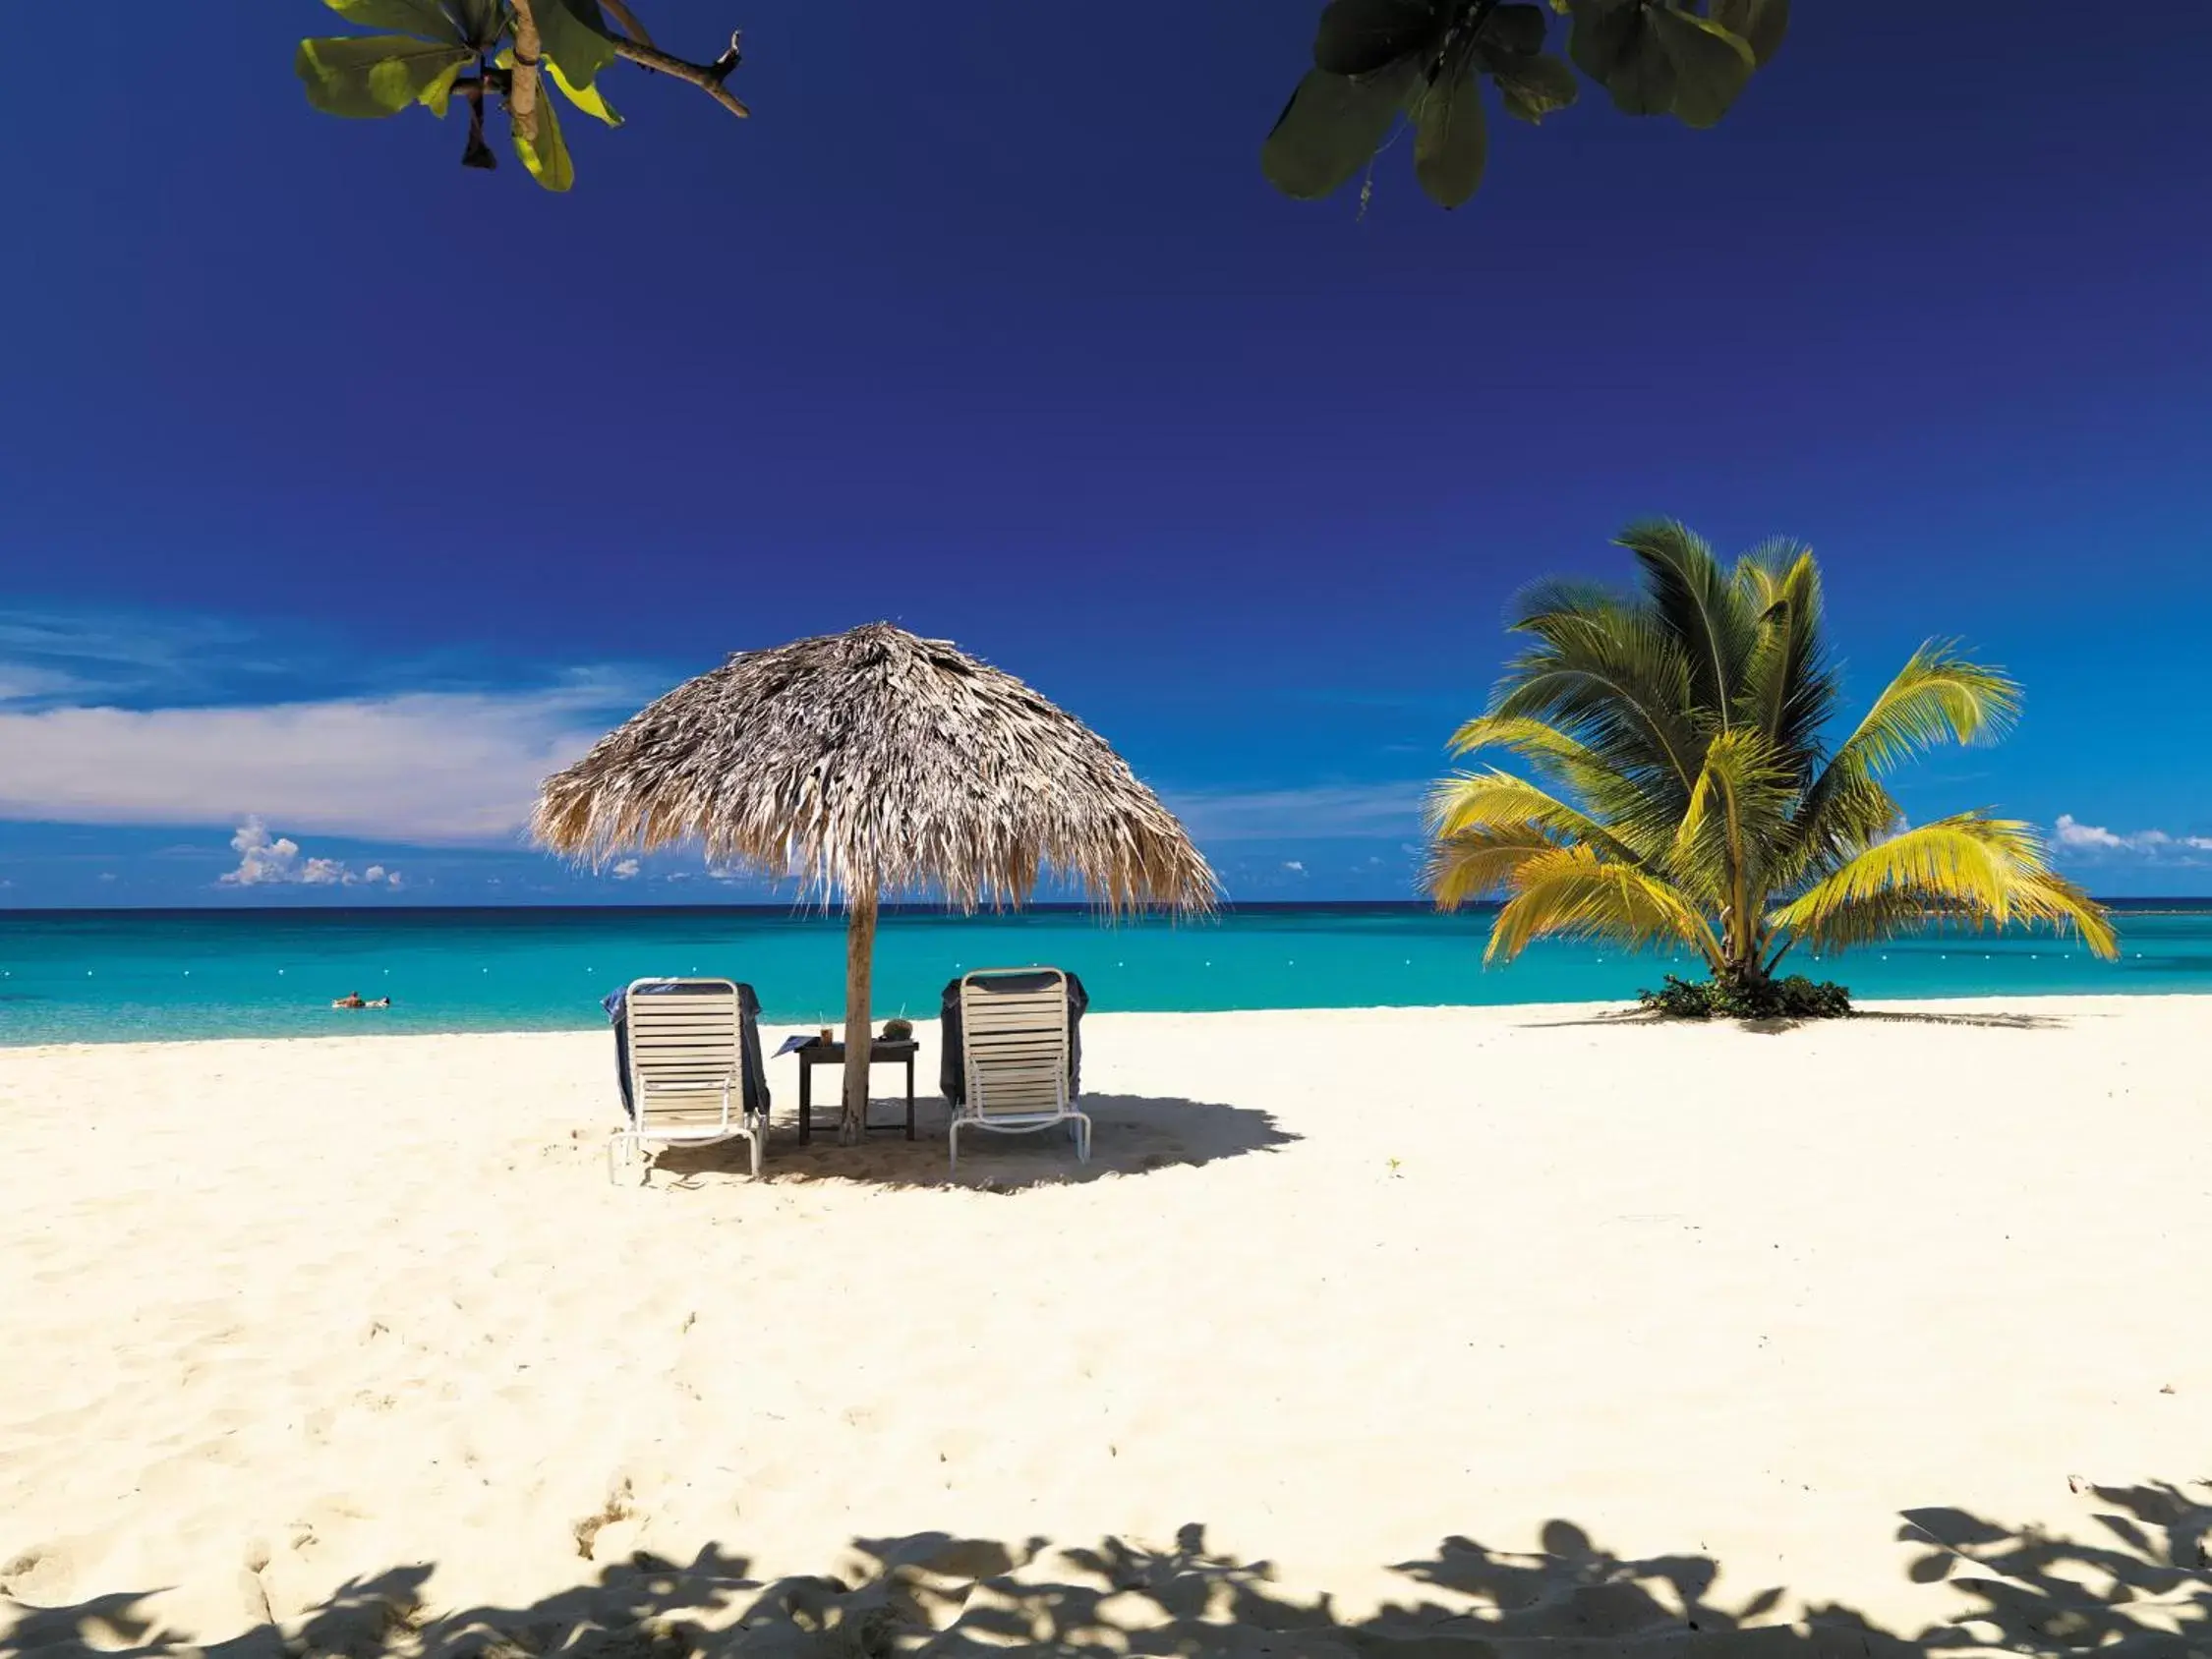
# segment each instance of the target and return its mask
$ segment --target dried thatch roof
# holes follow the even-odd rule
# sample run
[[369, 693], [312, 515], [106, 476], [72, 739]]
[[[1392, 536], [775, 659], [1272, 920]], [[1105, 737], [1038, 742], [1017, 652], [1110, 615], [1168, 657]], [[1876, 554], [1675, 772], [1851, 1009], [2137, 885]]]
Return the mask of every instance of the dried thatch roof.
[[648, 850], [695, 837], [710, 860], [796, 878], [821, 896], [938, 890], [960, 907], [1026, 899], [1047, 868], [1117, 911], [1153, 903], [1206, 909], [1218, 894], [1212, 872], [1178, 821], [1101, 738], [1016, 678], [942, 643], [881, 623], [745, 654], [663, 696], [543, 785], [532, 825], [538, 841], [596, 864], [625, 849]]

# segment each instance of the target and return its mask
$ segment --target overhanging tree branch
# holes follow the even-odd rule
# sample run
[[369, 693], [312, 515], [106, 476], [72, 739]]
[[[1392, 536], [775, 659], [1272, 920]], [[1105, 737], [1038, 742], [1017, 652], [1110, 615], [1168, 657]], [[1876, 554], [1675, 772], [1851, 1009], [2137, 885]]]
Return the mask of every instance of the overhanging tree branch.
[[617, 55], [652, 72], [665, 74], [698, 86], [732, 114], [741, 118], [749, 116], [749, 108], [743, 101], [728, 91], [724, 82], [739, 61], [738, 36], [733, 33], [730, 47], [713, 65], [702, 65], [672, 56], [639, 39], [618, 39], [613, 42]]
[[538, 103], [542, 42], [530, 0], [510, 0], [513, 16], [513, 69], [506, 96], [511, 119], [517, 132], [534, 143], [538, 136]]
[[[1712, 126], [1782, 41], [1791, 0], [1550, 0], [1549, 11], [1574, 19], [1573, 62], [1543, 50], [1550, 27], [1545, 6], [1516, 0], [1329, 0], [1314, 40], [1313, 62], [1262, 146], [1262, 169], [1279, 190], [1304, 200], [1324, 197], [1364, 173], [1362, 206], [1371, 189], [1373, 158], [1413, 120], [1415, 172], [1430, 196], [1448, 208], [1467, 200], [1480, 181], [1484, 151], [1480, 81], [1493, 80], [1508, 113], [1533, 123], [1576, 101], [1576, 65], [1632, 114], [1671, 114], [1689, 126]], [[311, 105], [331, 115], [375, 120], [420, 104], [443, 115], [468, 57], [478, 59], [467, 165], [493, 166], [481, 130], [487, 92], [502, 97], [527, 170], [546, 190], [566, 191], [575, 177], [545, 83], [548, 73], [576, 106], [612, 126], [620, 121], [590, 88], [613, 56], [694, 86], [738, 118], [751, 111], [726, 85], [740, 62], [740, 34], [714, 60], [696, 63], [661, 49], [638, 16], [638, 0], [326, 0], [347, 19], [395, 31], [303, 39], [294, 60]]]

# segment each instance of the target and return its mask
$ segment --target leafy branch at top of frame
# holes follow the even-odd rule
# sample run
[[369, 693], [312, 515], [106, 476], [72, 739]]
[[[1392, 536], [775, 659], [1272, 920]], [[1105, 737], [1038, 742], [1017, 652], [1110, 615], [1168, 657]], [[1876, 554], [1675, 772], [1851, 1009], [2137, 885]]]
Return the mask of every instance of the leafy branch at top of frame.
[[602, 73], [619, 58], [696, 86], [736, 116], [750, 113], [725, 84], [740, 60], [737, 35], [713, 63], [693, 63], [659, 49], [623, 0], [323, 0], [339, 17], [375, 31], [301, 40], [294, 65], [312, 105], [329, 114], [358, 119], [385, 118], [419, 104], [442, 119], [457, 96], [469, 104], [470, 128], [462, 159], [467, 167], [495, 168], [496, 155], [485, 139], [486, 102], [494, 98], [506, 110], [512, 146], [533, 178], [547, 190], [567, 191], [575, 175], [554, 98], [543, 94], [548, 80], [566, 104], [611, 127], [622, 122], [598, 86]]
[[[1789, 0], [1329, 0], [1320, 17], [1310, 71], [1297, 86], [1262, 147], [1263, 172], [1284, 194], [1301, 199], [1326, 198], [1371, 164], [1402, 120], [1412, 129], [1414, 173], [1425, 192], [1447, 208], [1467, 201], [1481, 184], [1488, 156], [1485, 81], [1507, 114], [1534, 123], [1577, 101], [1584, 77], [1604, 87], [1617, 109], [1632, 115], [1670, 115], [1695, 128], [1720, 121], [1755, 71], [1773, 58], [1787, 30]], [[694, 85], [736, 116], [749, 112], [725, 84], [739, 62], [738, 36], [710, 64], [679, 59], [655, 44], [625, 0], [323, 0], [339, 16], [378, 32], [303, 40], [295, 64], [314, 106], [344, 117], [384, 117], [419, 103], [442, 117], [456, 95], [471, 106], [465, 166], [496, 166], [483, 130], [488, 96], [505, 106], [514, 148], [541, 186], [566, 191], [574, 175], [553, 97], [539, 95], [548, 78], [567, 103], [611, 126], [620, 122], [596, 86], [600, 73], [618, 58]], [[1554, 18], [1566, 20], [1565, 57], [1547, 49]]]
[[[1261, 149], [1263, 170], [1275, 187], [1297, 199], [1330, 196], [1368, 165], [1402, 119], [1413, 129], [1415, 176], [1429, 198], [1449, 208], [1467, 201], [1482, 182], [1488, 150], [1483, 83], [1488, 81], [1506, 114], [1534, 123], [1577, 100], [1578, 73], [1603, 86], [1623, 114], [1670, 115], [1695, 128], [1719, 121], [1753, 74], [1775, 55], [1787, 29], [1789, 0], [1549, 0], [1549, 6], [1515, 0], [1330, 0], [1318, 20], [1312, 66], [1294, 91]], [[1567, 21], [1566, 58], [1545, 50], [1553, 13]]]

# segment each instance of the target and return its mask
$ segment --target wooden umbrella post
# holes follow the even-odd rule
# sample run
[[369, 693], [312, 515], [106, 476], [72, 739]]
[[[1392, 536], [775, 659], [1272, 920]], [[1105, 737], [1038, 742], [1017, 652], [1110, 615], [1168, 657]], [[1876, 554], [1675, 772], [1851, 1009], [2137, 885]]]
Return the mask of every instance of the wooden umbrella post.
[[839, 1135], [840, 1145], [857, 1145], [864, 1140], [870, 1086], [871, 1003], [870, 1000], [872, 952], [877, 921], [878, 894], [873, 889], [852, 895], [848, 908], [844, 1082], [844, 1107]]

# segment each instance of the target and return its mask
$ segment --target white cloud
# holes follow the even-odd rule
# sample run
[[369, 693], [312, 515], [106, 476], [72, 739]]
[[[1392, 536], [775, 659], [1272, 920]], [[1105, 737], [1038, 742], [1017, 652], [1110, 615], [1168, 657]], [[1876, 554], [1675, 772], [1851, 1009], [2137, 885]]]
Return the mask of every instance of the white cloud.
[[625, 881], [635, 879], [640, 873], [640, 862], [635, 858], [625, 858], [615, 863], [611, 868], [610, 873], [614, 880]]
[[1294, 860], [1284, 861], [1282, 868], [1287, 872], [1302, 875], [1306, 873], [1306, 866], [1302, 861]]
[[240, 866], [218, 877], [220, 885], [247, 887], [272, 885], [334, 886], [379, 885], [394, 888], [401, 886], [400, 874], [377, 863], [357, 875], [343, 861], [322, 857], [303, 857], [300, 845], [288, 836], [272, 835], [262, 819], [252, 816], [236, 829], [229, 845], [240, 854]]
[[2054, 838], [2062, 848], [2087, 853], [2129, 852], [2155, 857], [2173, 848], [2192, 851], [2212, 851], [2212, 835], [2178, 835], [2156, 829], [2127, 832], [2117, 832], [2105, 827], [2081, 823], [2069, 814], [2062, 814], [2055, 823]]
[[2062, 814], [2057, 821], [2055, 829], [2056, 838], [2060, 845], [2072, 847], [2117, 849], [2130, 844], [2126, 838], [2105, 828], [2081, 824], [2069, 814]]
[[513, 692], [432, 692], [271, 705], [131, 710], [106, 706], [0, 712], [0, 820], [112, 824], [238, 823], [249, 813], [306, 830], [450, 844], [512, 842], [519, 833], [541, 778], [578, 757], [611, 721], [607, 715], [644, 700], [606, 675], [578, 674], [552, 688]]
[[229, 844], [242, 855], [240, 866], [218, 878], [225, 885], [252, 886], [294, 880], [300, 850], [297, 843], [285, 837], [270, 838], [262, 822], [251, 819], [236, 830]]

